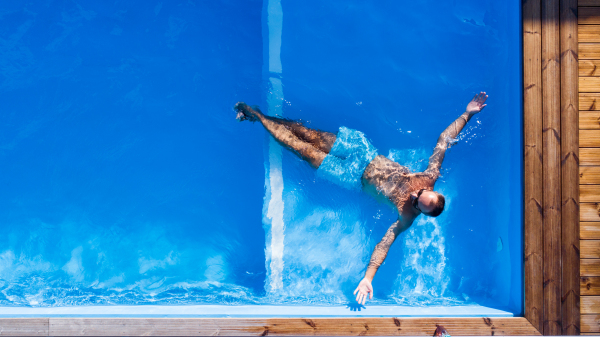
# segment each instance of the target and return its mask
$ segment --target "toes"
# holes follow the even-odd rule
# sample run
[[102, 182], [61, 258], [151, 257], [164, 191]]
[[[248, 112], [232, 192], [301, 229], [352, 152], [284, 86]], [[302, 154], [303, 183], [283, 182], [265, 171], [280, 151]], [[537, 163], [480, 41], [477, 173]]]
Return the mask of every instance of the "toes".
[[237, 111], [244, 109], [246, 105], [244, 102], [239, 102], [234, 105], [234, 110], [238, 110]]

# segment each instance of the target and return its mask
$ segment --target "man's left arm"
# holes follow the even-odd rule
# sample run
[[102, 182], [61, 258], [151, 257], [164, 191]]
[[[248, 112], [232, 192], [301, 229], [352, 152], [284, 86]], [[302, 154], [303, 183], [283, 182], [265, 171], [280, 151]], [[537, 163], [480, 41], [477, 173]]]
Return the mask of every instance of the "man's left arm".
[[440, 176], [440, 169], [447, 149], [450, 142], [456, 138], [473, 115], [477, 114], [486, 106], [485, 102], [488, 97], [485, 92], [481, 92], [475, 96], [467, 106], [466, 111], [444, 130], [439, 137], [433, 153], [429, 160], [429, 164], [425, 172], [431, 174], [435, 180]]
[[355, 295], [357, 295], [356, 299], [359, 304], [365, 304], [367, 298], [372, 299], [373, 293], [372, 281], [377, 271], [384, 261], [391, 246], [399, 234], [408, 228], [412, 223], [414, 219], [406, 220], [404, 218], [400, 217], [398, 221], [391, 225], [382, 239], [375, 247], [370, 259], [365, 275], [354, 292]]

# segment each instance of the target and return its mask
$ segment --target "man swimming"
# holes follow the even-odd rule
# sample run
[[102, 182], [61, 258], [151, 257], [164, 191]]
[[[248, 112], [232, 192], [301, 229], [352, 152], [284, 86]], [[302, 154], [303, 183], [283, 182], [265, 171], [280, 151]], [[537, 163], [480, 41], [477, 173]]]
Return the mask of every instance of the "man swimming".
[[376, 246], [373, 252], [364, 277], [354, 292], [358, 303], [365, 304], [367, 298], [372, 299], [373, 295], [372, 280], [386, 257], [390, 247], [400, 233], [410, 227], [418, 215], [423, 214], [429, 216], [436, 217], [444, 210], [445, 200], [444, 196], [432, 190], [440, 174], [440, 168], [449, 144], [455, 139], [470, 119], [486, 106], [485, 102], [488, 97], [485, 92], [480, 92], [468, 104], [465, 112], [440, 134], [427, 168], [424, 172], [412, 173], [405, 167], [377, 153], [376, 149], [371, 145], [362, 132], [342, 127], [336, 134], [308, 128], [299, 122], [263, 115], [258, 108], [253, 108], [242, 102], [237, 103], [234, 108], [237, 113], [236, 118], [240, 121], [248, 120], [252, 122], [259, 121], [272, 136], [283, 146], [294, 152], [317, 170], [317, 175], [350, 189], [363, 189], [368, 192], [387, 198], [397, 208], [399, 215], [398, 220], [390, 226], [383, 238]]

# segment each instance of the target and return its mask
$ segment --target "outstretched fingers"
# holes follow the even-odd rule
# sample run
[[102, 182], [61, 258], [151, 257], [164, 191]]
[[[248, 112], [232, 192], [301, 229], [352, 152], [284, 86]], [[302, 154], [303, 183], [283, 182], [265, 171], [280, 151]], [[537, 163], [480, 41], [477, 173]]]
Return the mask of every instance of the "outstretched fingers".
[[480, 92], [478, 99], [478, 102], [482, 104], [486, 101], [488, 97], [485, 92]]
[[[367, 297], [369, 297], [367, 293], [364, 290], [357, 288], [354, 292], [353, 294], [357, 294], [356, 299], [357, 303], [361, 304], [365, 304], [366, 302]], [[371, 293], [371, 297], [372, 299], [372, 295]], [[357, 293], [358, 291], [358, 295]]]

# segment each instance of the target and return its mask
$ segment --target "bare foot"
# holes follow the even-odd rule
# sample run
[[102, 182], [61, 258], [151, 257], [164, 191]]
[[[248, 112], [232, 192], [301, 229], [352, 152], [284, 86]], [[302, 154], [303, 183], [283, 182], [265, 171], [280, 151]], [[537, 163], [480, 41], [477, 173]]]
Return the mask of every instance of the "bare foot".
[[256, 122], [258, 120], [257, 116], [258, 112], [254, 110], [254, 109], [243, 102], [239, 102], [234, 106], [234, 110], [238, 113], [236, 115], [236, 119], [241, 122], [242, 121], [248, 120], [252, 122]]

